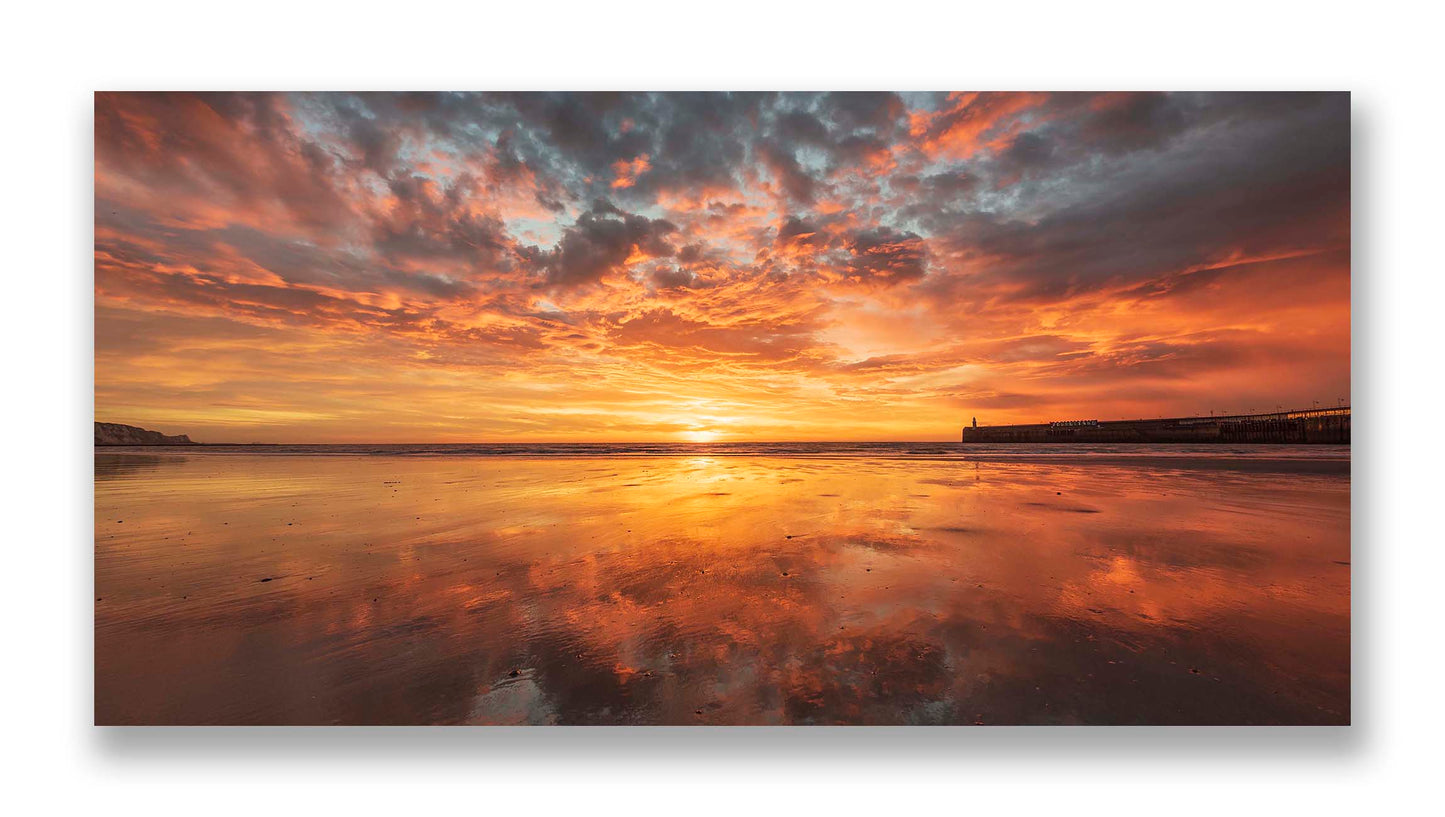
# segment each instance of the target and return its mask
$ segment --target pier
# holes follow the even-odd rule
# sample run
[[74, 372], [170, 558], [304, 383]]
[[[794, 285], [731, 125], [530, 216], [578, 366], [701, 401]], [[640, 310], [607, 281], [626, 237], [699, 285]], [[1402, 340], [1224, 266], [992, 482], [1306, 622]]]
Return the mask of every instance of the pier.
[[965, 427], [962, 432], [962, 443], [1184, 443], [1350, 444], [1350, 406], [1337, 407], [1258, 414], [1105, 421], [1093, 420], [1067, 420], [1033, 424]]

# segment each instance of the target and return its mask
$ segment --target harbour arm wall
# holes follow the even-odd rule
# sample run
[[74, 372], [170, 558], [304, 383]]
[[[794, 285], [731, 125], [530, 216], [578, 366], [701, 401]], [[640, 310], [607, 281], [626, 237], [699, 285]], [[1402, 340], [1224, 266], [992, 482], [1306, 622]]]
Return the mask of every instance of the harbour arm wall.
[[964, 427], [962, 434], [963, 443], [1187, 443], [1350, 444], [1350, 407], [1346, 407], [1240, 415], [1107, 421], [1089, 420], [1058, 421], [1034, 424]]

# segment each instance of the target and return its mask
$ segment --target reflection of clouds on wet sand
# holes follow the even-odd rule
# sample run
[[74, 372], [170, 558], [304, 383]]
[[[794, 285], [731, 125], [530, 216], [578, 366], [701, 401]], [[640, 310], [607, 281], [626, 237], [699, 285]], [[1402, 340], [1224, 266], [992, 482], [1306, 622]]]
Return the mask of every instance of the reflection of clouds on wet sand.
[[100, 722], [454, 723], [1162, 723], [1347, 721], [1349, 566], [1348, 478], [1113, 466], [866, 459], [703, 458], [575, 459], [206, 456], [165, 459], [157, 468], [117, 474], [96, 488], [97, 710]]

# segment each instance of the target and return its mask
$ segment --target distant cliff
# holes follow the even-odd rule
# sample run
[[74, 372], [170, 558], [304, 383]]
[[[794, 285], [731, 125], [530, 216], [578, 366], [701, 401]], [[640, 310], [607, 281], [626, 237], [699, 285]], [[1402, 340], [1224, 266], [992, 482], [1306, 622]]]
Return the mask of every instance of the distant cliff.
[[158, 432], [122, 424], [95, 422], [94, 444], [98, 446], [111, 445], [198, 445], [186, 435], [165, 435]]

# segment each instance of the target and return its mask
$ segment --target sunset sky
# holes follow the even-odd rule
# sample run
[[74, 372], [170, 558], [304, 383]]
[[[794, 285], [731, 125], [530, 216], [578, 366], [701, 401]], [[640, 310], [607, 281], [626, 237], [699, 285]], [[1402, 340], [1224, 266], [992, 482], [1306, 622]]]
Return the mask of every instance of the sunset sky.
[[208, 442], [461, 442], [466, 441], [951, 440], [964, 424], [1166, 416], [1297, 407], [1350, 397], [1350, 106], [1348, 94], [159, 94], [99, 93], [95, 103], [95, 419], [143, 426]]

